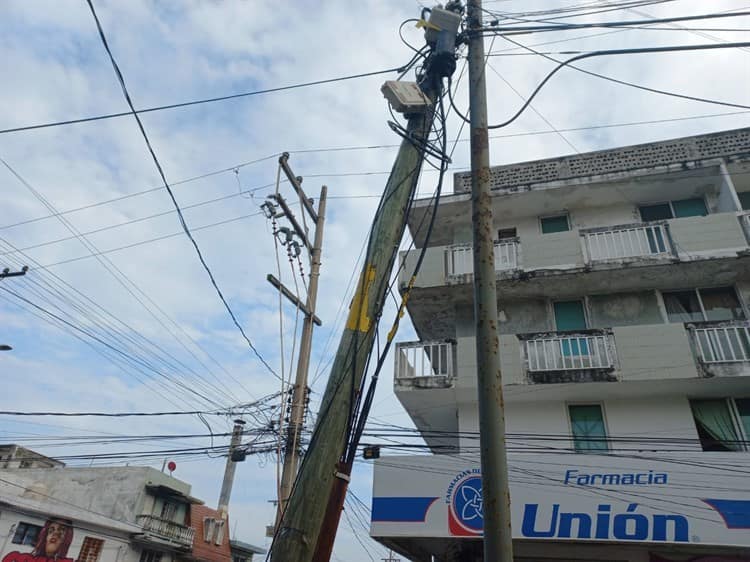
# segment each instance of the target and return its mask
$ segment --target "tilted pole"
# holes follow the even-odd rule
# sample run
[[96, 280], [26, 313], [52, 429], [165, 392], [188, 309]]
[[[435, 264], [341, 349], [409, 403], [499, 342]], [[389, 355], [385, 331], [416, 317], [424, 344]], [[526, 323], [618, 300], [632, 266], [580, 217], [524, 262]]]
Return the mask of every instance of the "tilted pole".
[[[271, 549], [271, 562], [305, 562], [328, 559], [325, 552], [332, 546], [348, 484], [351, 466], [343, 466], [340, 461], [345, 450], [347, 430], [353, 405], [357, 398], [368, 358], [372, 350], [376, 323], [382, 309], [392, 269], [406, 224], [406, 214], [423, 161], [422, 153], [411, 141], [403, 140], [386, 186], [382, 202], [374, 221], [363, 268], [320, 407], [315, 432]], [[427, 139], [432, 126], [435, 111], [431, 107], [423, 114], [410, 116], [407, 129], [415, 139]], [[433, 81], [426, 89], [427, 96], [435, 100], [440, 87], [439, 81]]]
[[481, 33], [472, 31], [481, 27], [482, 13], [481, 0], [467, 0], [467, 14], [469, 41], [468, 57], [469, 75], [471, 168], [474, 282], [474, 305], [477, 367], [484, 533], [484, 560], [488, 562], [513, 562], [513, 556], [507, 459], [502, 381], [499, 356], [498, 319], [498, 308], [494, 259], [494, 232], [490, 183], [488, 124], [486, 90], [484, 40]]
[[218, 505], [218, 510], [224, 518], [228, 512], [228, 508], [232, 490], [236, 465], [236, 461], [232, 456], [241, 443], [242, 435], [245, 422], [242, 420], [235, 420], [235, 424], [233, 430], [230, 443], [230, 447], [226, 462], [225, 469]]
[[306, 302], [305, 307], [307, 313], [304, 317], [296, 375], [292, 396], [292, 401], [286, 438], [283, 468], [279, 493], [279, 501], [277, 509], [277, 525], [286, 507], [297, 473], [300, 457], [300, 438], [303, 427], [308, 393], [308, 374], [311, 352], [320, 269], [327, 196], [327, 186], [322, 186], [316, 217], [316, 226], [311, 256], [311, 268]]

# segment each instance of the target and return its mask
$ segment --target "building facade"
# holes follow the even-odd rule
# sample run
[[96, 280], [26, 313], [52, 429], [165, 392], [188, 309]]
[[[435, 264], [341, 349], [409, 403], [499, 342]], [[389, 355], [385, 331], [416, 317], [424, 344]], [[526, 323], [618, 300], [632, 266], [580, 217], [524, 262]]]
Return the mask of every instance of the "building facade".
[[[195, 530], [190, 525], [191, 506], [202, 502], [190, 496], [190, 485], [149, 467], [104, 467], [96, 468], [11, 469], [0, 472], [0, 561], [5, 562], [46, 562], [50, 560], [65, 562], [172, 562], [192, 557]], [[226, 562], [218, 559], [210, 562]]]
[[[509, 453], [513, 534], [517, 560], [660, 562], [664, 560], [750, 560], [750, 212], [750, 128], [492, 168], [491, 174], [501, 362]], [[434, 454], [381, 458], [375, 462], [371, 536], [412, 560], [481, 560], [482, 510], [472, 280], [470, 176], [456, 174], [453, 193], [440, 200], [435, 227], [427, 242], [424, 233], [434, 202], [418, 199], [408, 223], [416, 249], [402, 254], [400, 285], [404, 291], [423, 246], [427, 252], [407, 306], [420, 341], [397, 344], [393, 390]]]

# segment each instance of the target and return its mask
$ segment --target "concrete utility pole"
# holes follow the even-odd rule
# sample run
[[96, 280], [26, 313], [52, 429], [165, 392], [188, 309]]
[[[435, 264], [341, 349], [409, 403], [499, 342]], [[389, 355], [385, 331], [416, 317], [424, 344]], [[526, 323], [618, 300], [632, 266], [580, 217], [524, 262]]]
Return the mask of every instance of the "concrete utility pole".
[[[422, 152], [410, 141], [403, 140], [386, 186], [382, 204], [374, 221], [367, 254], [320, 408], [315, 433], [317, 438], [308, 448], [304, 466], [299, 475], [271, 549], [271, 562], [308, 562], [312, 560], [328, 560], [351, 472], [351, 466], [344, 466], [339, 462], [345, 450], [347, 429], [376, 333], [373, 328], [382, 308], [396, 253], [406, 225], [405, 216], [422, 163]], [[434, 114], [431, 108], [424, 113], [410, 117], [407, 128], [413, 138], [426, 139], [431, 129]], [[425, 85], [425, 93], [434, 101], [437, 97], [441, 83], [434, 80]], [[318, 547], [319, 540], [327, 543]]]
[[[277, 510], [277, 526], [280, 521], [290, 496], [297, 473], [301, 454], [300, 445], [300, 438], [303, 427], [308, 394], [308, 376], [319, 279], [327, 194], [327, 187], [322, 185], [315, 223], [316, 225], [311, 254], [311, 266], [299, 353], [295, 382], [292, 394], [292, 401], [286, 438], [284, 459]], [[286, 158], [282, 155], [280, 162], [291, 182], [294, 177], [286, 164]]]
[[235, 423], [231, 437], [229, 453], [226, 460], [225, 471], [218, 503], [218, 509], [224, 518], [228, 512], [228, 507], [233, 485], [236, 465], [236, 461], [233, 455], [241, 443], [243, 430], [245, 421], [237, 419]]
[[469, 42], [468, 56], [469, 76], [471, 165], [474, 283], [474, 303], [477, 367], [484, 531], [484, 560], [488, 562], [513, 562], [513, 556], [509, 490], [502, 381], [499, 357], [498, 312], [494, 258], [494, 234], [490, 185], [489, 152], [484, 42], [483, 36], [475, 30], [481, 27], [482, 11], [481, 0], [467, 0], [467, 15]]

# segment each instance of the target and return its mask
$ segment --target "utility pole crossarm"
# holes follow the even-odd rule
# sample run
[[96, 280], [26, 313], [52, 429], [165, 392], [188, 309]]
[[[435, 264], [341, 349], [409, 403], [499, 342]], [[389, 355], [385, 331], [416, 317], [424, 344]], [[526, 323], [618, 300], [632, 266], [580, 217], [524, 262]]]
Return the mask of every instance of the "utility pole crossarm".
[[28, 266], [23, 266], [20, 271], [12, 271], [8, 268], [3, 269], [0, 273], [0, 279], [3, 279], [9, 277], [25, 276], [28, 271]]
[[280, 195], [276, 194], [272, 194], [270, 197], [276, 201], [282, 209], [286, 217], [292, 225], [296, 233], [304, 243], [309, 253], [312, 254], [313, 250], [313, 247], [310, 242], [305, 231], [298, 222], [284, 198]]
[[288, 164], [289, 153], [284, 152], [279, 159], [279, 163], [292, 186], [300, 198], [305, 208], [313, 221], [316, 223], [318, 222], [318, 216], [309, 198], [308, 199], [303, 190], [300, 183], [300, 179], [295, 176]]
[[268, 282], [280, 291], [294, 306], [300, 310], [307, 316], [312, 316], [313, 321], [317, 326], [321, 326], [322, 322], [318, 316], [312, 313], [305, 303], [300, 300], [272, 274], [268, 274], [267, 277]]

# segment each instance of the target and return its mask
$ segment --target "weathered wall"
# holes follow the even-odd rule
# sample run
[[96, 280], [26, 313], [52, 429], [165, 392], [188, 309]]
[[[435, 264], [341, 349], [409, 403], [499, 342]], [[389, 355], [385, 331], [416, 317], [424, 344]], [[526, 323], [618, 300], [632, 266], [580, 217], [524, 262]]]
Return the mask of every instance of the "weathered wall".
[[[428, 247], [417, 277], [416, 286], [423, 287], [439, 286], [445, 284], [444, 246], [439, 246], [435, 247]], [[420, 252], [420, 250], [413, 250], [408, 252], [401, 252], [400, 255], [399, 263], [405, 263], [399, 274], [399, 279], [401, 286], [408, 283], [415, 269]]]
[[747, 243], [736, 215], [732, 213], [722, 213], [699, 217], [690, 217], [672, 220], [668, 221], [671, 234], [679, 256], [689, 259], [691, 254], [705, 252], [730, 252], [747, 248]]
[[640, 292], [626, 293], [608, 295], [595, 295], [588, 297], [588, 306], [590, 327], [600, 329], [618, 326], [625, 326], [651, 324], [661, 324], [663, 321], [654, 291], [644, 291]]
[[652, 325], [614, 327], [613, 330], [622, 381], [646, 380], [651, 379], [690, 378], [698, 376], [687, 332], [682, 324], [656, 324]]
[[545, 300], [540, 299], [526, 300], [510, 300], [502, 302], [498, 311], [499, 329], [499, 334], [518, 334], [545, 331], [552, 328], [552, 321], [549, 317], [547, 304]]
[[[642, 437], [687, 439], [691, 441], [678, 445], [680, 449], [701, 451], [697, 432], [687, 397], [681, 396], [662, 396], [652, 399], [647, 398], [622, 400], [606, 400], [604, 410], [610, 436], [615, 437]], [[617, 447], [643, 449], [645, 444], [641, 442], [630, 445], [621, 442]], [[653, 445], [655, 449], [664, 448], [663, 444]]]
[[521, 263], [524, 269], [528, 270], [541, 269], [558, 269], [583, 266], [584, 262], [580, 237], [577, 231], [564, 232], [526, 237], [521, 239]]
[[137, 515], [151, 512], [146, 504], [147, 493], [145, 487], [148, 483], [166, 485], [185, 494], [191, 493], [189, 485], [151, 468], [143, 467], [103, 467], [101, 468], [69, 468], [52, 470], [42, 469], [21, 469], [10, 471], [21, 475], [28, 482], [27, 487], [117, 520], [135, 523]]

